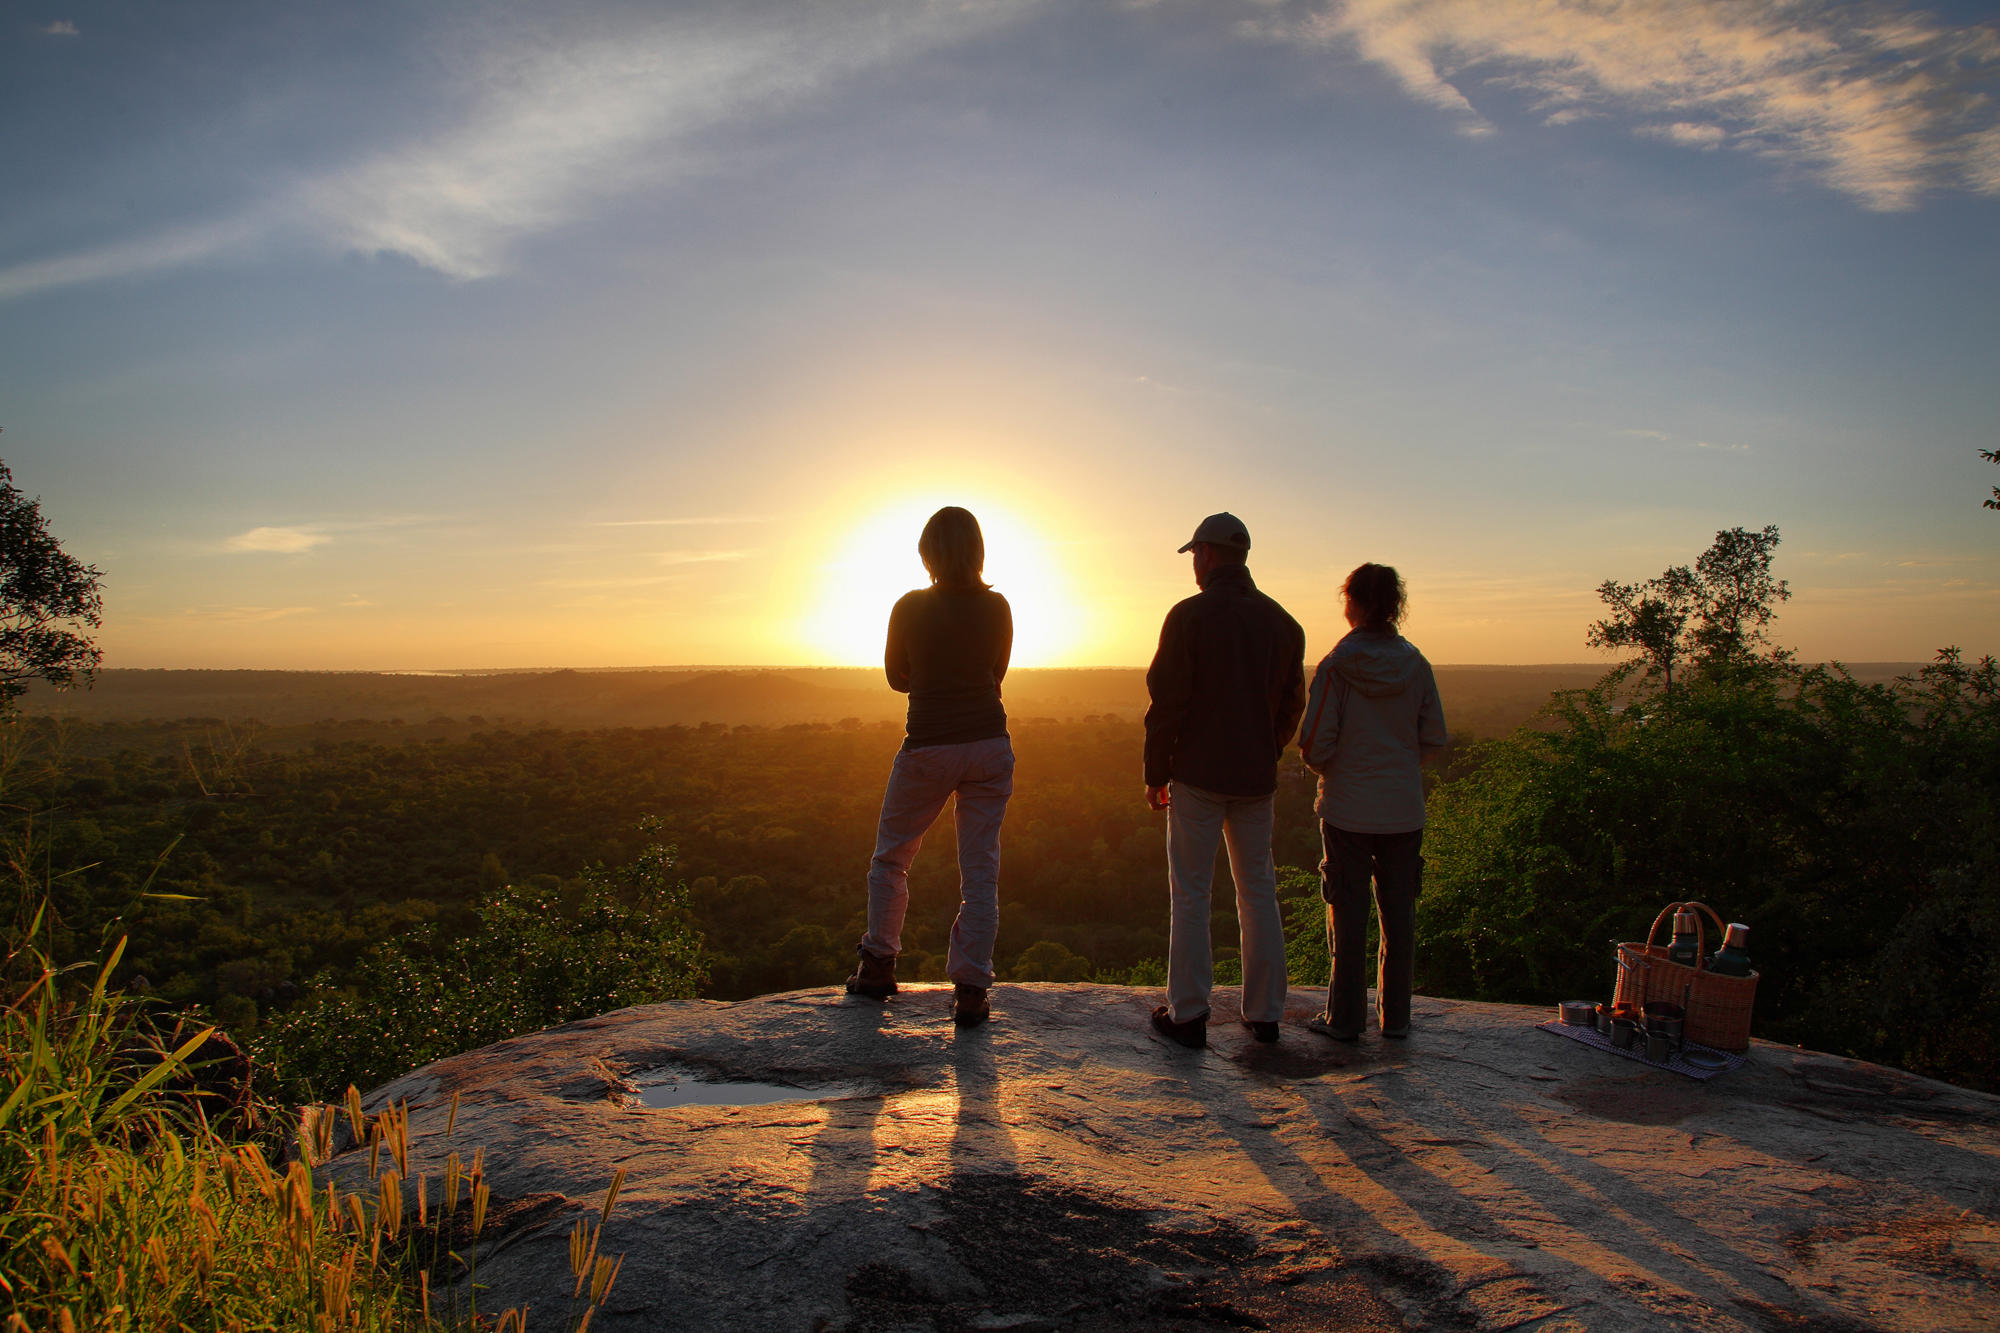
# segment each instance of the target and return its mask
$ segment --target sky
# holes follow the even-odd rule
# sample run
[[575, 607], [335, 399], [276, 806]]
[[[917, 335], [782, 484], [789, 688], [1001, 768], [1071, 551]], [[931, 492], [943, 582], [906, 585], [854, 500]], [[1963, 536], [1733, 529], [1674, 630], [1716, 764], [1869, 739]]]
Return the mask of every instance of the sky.
[[962, 503], [986, 525], [989, 576], [1015, 607], [1021, 665], [1143, 665], [1167, 607], [1195, 590], [1181, 545], [1204, 514], [1227, 508], [1249, 525], [1253, 575], [1303, 623], [1315, 658], [1340, 635], [1339, 581], [1365, 559], [1398, 566], [1411, 592], [1406, 634], [1439, 663], [1587, 662], [1597, 586], [1692, 562], [1723, 528], [1779, 525], [1776, 571], [1794, 591], [1773, 631], [1809, 660], [1920, 661], [1945, 645], [2000, 653], [2000, 514], [1986, 509], [2000, 435], [2000, 24], [1989, 5], [1598, 0], [870, 0], [292, 5], [10, 2], [0, 12], [0, 454], [70, 552], [103, 571], [106, 666], [380, 669], [874, 662], [894, 596], [923, 582], [915, 537], [934, 507]]

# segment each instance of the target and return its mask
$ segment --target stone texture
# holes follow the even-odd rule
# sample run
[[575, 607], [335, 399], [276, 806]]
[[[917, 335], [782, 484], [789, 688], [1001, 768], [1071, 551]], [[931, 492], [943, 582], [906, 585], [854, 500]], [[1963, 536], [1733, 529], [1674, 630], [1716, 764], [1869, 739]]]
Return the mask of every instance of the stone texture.
[[[1257, 1045], [1235, 1021], [1234, 991], [1218, 991], [1208, 1051], [1186, 1051], [1149, 1032], [1153, 992], [1083, 985], [1000, 985], [991, 1025], [960, 1031], [948, 1022], [949, 988], [912, 986], [882, 1005], [822, 991], [632, 1008], [436, 1062], [374, 1092], [370, 1108], [403, 1098], [411, 1110], [412, 1172], [438, 1176], [447, 1151], [484, 1146], [497, 1217], [480, 1249], [481, 1308], [528, 1303], [533, 1328], [563, 1327], [570, 1226], [595, 1213], [615, 1169], [629, 1172], [603, 1242], [625, 1265], [593, 1329], [920, 1330], [1495, 1329], [1969, 1329], [2000, 1328], [2000, 1099], [1836, 1057], [1758, 1043], [1746, 1068], [1699, 1084], [1535, 1031], [1541, 1010], [1420, 999], [1411, 1040], [1336, 1045], [1302, 1028], [1323, 997], [1295, 990], [1279, 1045]], [[851, 1086], [836, 1100], [658, 1110], [632, 1105], [630, 1075], [672, 1062], [724, 1079]], [[347, 1151], [333, 1165], [351, 1187], [367, 1172], [366, 1151]], [[448, 1144], [444, 1125], [452, 1092], [462, 1103]]]

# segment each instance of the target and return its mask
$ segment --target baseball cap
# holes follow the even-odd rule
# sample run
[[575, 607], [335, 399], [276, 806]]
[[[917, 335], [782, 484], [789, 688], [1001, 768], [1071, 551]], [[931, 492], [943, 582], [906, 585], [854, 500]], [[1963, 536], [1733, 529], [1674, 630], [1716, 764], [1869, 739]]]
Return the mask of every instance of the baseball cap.
[[1208, 516], [1200, 522], [1189, 542], [1179, 548], [1179, 553], [1187, 553], [1196, 543], [1206, 543], [1249, 551], [1251, 544], [1247, 529], [1241, 520], [1226, 511]]

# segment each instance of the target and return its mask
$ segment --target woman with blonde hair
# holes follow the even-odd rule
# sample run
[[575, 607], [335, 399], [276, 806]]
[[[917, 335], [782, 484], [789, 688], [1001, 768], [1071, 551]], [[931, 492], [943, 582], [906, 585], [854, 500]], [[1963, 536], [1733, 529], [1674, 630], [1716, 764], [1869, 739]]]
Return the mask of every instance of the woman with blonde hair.
[[905, 739], [888, 778], [868, 880], [868, 924], [859, 946], [859, 965], [845, 985], [849, 993], [880, 1000], [896, 993], [895, 968], [908, 901], [908, 872], [925, 834], [953, 796], [962, 901], [950, 935], [946, 971], [954, 986], [953, 1019], [962, 1026], [986, 1020], [998, 913], [999, 833], [1012, 786], [1014, 761], [1000, 689], [1012, 649], [1011, 608], [983, 579], [984, 538], [973, 514], [952, 505], [935, 512], [922, 531], [917, 547], [932, 585], [904, 594], [890, 614], [884, 664], [890, 687], [909, 696]]
[[1381, 928], [1376, 984], [1378, 1020], [1383, 1038], [1408, 1037], [1414, 976], [1415, 906], [1420, 889], [1425, 808], [1421, 768], [1422, 752], [1446, 745], [1448, 737], [1432, 669], [1420, 651], [1397, 632], [1407, 604], [1404, 582], [1392, 567], [1369, 563], [1354, 568], [1343, 585], [1344, 611], [1350, 630], [1315, 670], [1299, 741], [1306, 765], [1320, 776], [1316, 811], [1321, 821], [1323, 856], [1320, 868], [1332, 961], [1327, 1010], [1307, 1027], [1341, 1041], [1356, 1041], [1365, 1027], [1367, 975], [1365, 952], [1371, 883]]

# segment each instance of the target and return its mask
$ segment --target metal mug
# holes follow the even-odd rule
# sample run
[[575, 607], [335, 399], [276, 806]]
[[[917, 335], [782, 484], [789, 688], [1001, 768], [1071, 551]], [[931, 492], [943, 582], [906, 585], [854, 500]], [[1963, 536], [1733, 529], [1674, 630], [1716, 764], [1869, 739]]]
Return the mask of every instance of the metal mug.
[[1645, 1038], [1645, 1055], [1648, 1060], [1657, 1063], [1665, 1063], [1671, 1059], [1675, 1049], [1675, 1039], [1667, 1033], [1662, 1031], [1648, 1031]]
[[1637, 1043], [1639, 1030], [1637, 1022], [1629, 1017], [1615, 1017], [1612, 1021], [1611, 1040], [1615, 1049], [1629, 1050]]

